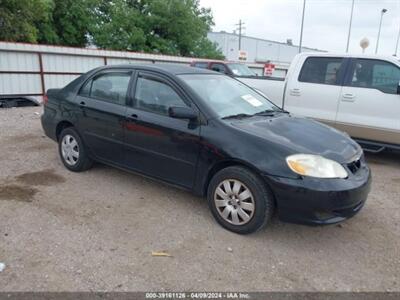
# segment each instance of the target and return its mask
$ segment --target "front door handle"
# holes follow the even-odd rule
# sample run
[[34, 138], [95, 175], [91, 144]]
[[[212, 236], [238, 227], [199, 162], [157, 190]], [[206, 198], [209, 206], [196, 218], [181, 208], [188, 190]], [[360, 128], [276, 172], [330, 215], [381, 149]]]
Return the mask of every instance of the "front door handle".
[[354, 102], [355, 100], [355, 95], [351, 94], [343, 94], [342, 97], [342, 101], [349, 102]]
[[300, 89], [296, 88], [292, 88], [294, 89], [290, 89], [290, 95], [295, 96], [300, 96], [301, 94]]
[[126, 117], [128, 118], [126, 119], [134, 121], [138, 119], [138, 115], [136, 114], [132, 114]]
[[86, 103], [83, 101], [82, 101], [78, 104], [81, 106], [86, 106]]

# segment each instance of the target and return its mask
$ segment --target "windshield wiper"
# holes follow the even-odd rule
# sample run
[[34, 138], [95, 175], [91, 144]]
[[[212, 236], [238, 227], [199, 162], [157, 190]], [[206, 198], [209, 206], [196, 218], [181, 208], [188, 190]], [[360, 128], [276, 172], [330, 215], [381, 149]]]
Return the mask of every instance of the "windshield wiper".
[[238, 113], [240, 114], [229, 115], [222, 118], [223, 119], [238, 118], [243, 118], [252, 117], [253, 115], [242, 113]]
[[281, 109], [267, 109], [269, 110], [265, 110], [254, 114], [254, 115], [263, 116], [272, 116], [276, 114], [277, 113], [284, 113], [289, 114], [289, 112]]
[[272, 116], [279, 112], [282, 112], [279, 110], [268, 109], [268, 110], [261, 111], [257, 113], [253, 114], [255, 115], [260, 116]]

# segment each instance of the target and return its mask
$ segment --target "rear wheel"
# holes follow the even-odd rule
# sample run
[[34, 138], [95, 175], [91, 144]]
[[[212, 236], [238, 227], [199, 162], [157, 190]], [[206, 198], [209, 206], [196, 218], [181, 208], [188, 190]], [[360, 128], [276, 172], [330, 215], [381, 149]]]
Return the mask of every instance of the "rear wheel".
[[86, 149], [79, 135], [76, 130], [72, 126], [62, 130], [59, 139], [59, 151], [60, 157], [65, 167], [70, 170], [75, 172], [79, 172], [84, 171], [92, 167], [93, 161], [88, 157]]
[[264, 227], [271, 218], [274, 208], [273, 196], [264, 182], [254, 173], [246, 168], [238, 166], [232, 166], [224, 169], [218, 172], [212, 179], [208, 188], [208, 202], [214, 217], [222, 226], [231, 231], [242, 234], [246, 234], [254, 232]]

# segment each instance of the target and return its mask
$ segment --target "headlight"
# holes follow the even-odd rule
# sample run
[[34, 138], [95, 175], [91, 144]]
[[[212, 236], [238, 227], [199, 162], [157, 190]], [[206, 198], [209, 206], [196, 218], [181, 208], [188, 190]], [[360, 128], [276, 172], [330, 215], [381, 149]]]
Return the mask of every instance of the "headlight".
[[345, 178], [348, 176], [347, 172], [340, 164], [335, 161], [328, 159], [318, 155], [304, 154], [296, 154], [287, 157], [286, 161], [290, 169], [294, 172], [300, 175], [312, 177], [323, 178]]

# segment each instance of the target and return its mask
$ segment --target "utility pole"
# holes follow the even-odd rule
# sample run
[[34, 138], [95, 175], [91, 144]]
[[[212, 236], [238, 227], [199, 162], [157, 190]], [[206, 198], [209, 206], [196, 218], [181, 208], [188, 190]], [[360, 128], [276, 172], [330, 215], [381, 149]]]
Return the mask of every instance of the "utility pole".
[[239, 51], [241, 50], [241, 46], [242, 30], [246, 29], [242, 26], [246, 23], [242, 22], [242, 20], [239, 20], [239, 23], [234, 25], [239, 26], [235, 29], [239, 31], [239, 42], [238, 49]]
[[352, 21], [353, 16], [354, 4], [354, 0], [352, 0], [352, 6], [351, 10], [350, 21], [348, 33], [347, 44], [346, 49], [346, 53], [348, 52], [349, 48], [350, 37], [351, 33]]
[[302, 46], [303, 30], [304, 22], [305, 8], [306, 4], [306, 0], [303, 0], [303, 7], [302, 18], [301, 27], [300, 38], [299, 49], [299, 53], [301, 53]]

